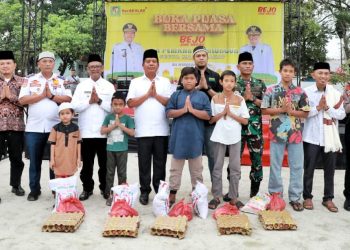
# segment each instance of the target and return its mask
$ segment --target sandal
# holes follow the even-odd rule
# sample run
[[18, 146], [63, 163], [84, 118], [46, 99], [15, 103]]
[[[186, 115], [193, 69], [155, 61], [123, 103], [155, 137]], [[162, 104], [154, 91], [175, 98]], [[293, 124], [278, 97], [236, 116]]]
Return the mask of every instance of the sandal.
[[220, 203], [220, 200], [217, 198], [213, 198], [208, 204], [208, 208], [211, 209], [216, 209]]
[[294, 211], [299, 211], [297, 212], [303, 211], [304, 207], [303, 206], [300, 202], [296, 201], [290, 201], [289, 203], [292, 207]]
[[236, 206], [239, 211], [242, 207], [244, 207], [244, 205], [241, 201], [237, 200], [233, 201], [235, 200], [231, 200], [230, 203], [232, 205]]
[[312, 199], [305, 199], [303, 203], [303, 207], [308, 210], [313, 210], [314, 208], [313, 204]]
[[338, 212], [338, 209], [332, 201], [333, 200], [326, 200], [328, 201], [323, 201], [322, 204], [324, 206], [331, 212], [335, 212], [334, 213]]

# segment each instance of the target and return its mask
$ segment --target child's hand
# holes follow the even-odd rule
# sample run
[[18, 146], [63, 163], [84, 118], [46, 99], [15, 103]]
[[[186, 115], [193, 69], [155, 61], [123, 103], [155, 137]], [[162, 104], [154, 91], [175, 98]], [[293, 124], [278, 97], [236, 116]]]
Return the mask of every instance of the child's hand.
[[229, 103], [226, 103], [225, 107], [223, 113], [224, 111], [224, 118], [226, 121], [227, 114], [228, 116], [231, 112], [230, 111]]
[[51, 170], [55, 169], [54, 168], [55, 163], [54, 160], [50, 160], [49, 165]]
[[118, 114], [116, 114], [115, 118], [115, 122], [114, 123], [115, 127], [118, 127], [120, 124], [120, 122]]
[[190, 96], [188, 95], [186, 98], [186, 104], [188, 112], [192, 113], [193, 109], [193, 108], [192, 104], [190, 100]]

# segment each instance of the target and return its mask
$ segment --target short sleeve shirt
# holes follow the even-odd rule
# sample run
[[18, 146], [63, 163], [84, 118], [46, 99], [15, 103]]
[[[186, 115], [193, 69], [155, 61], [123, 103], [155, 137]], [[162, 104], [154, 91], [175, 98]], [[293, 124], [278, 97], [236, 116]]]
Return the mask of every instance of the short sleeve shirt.
[[53, 145], [55, 145], [55, 149], [54, 160], [55, 161], [54, 170], [55, 175], [73, 175], [77, 170], [78, 164], [77, 166], [78, 153], [77, 148], [79, 143], [81, 143], [81, 139], [80, 135], [79, 128], [76, 124], [72, 123], [68, 125], [64, 125], [63, 123], [59, 123], [53, 127], [49, 136], [48, 141]]
[[[25, 130], [27, 132], [49, 133], [54, 125], [60, 122], [58, 114], [58, 107], [57, 103], [52, 100], [48, 98], [44, 98], [38, 102], [28, 105], [28, 117]], [[72, 97], [70, 89], [66, 89], [62, 78], [54, 74], [52, 76], [50, 79], [46, 79], [41, 73], [37, 73], [39, 74], [32, 75], [28, 77], [28, 82], [23, 84], [20, 91], [19, 99], [24, 96], [31, 96], [38, 95], [42, 94], [45, 88], [46, 82], [50, 89], [50, 90], [53, 95], [62, 96], [67, 96]]]
[[[201, 155], [202, 153], [204, 141], [204, 120], [202, 120], [189, 113], [187, 113], [179, 117], [173, 119], [172, 127], [172, 131], [169, 142], [169, 150], [173, 155], [175, 159], [192, 159], [197, 157]], [[173, 93], [168, 103], [166, 108], [166, 112], [169, 112], [169, 110], [180, 109], [184, 107], [187, 96], [189, 95], [193, 108], [200, 110], [205, 110], [210, 117], [211, 113], [211, 109], [209, 99], [203, 92], [196, 90], [189, 92], [185, 90], [179, 90]]]
[[[242, 125], [242, 135], [262, 135], [262, 123], [261, 108], [254, 103], [253, 101], [247, 100], [246, 103], [250, 116], [248, 121], [248, 125]], [[248, 81], [243, 80], [239, 75], [237, 82], [236, 90], [243, 96], [249, 83], [250, 84], [251, 92], [257, 99], [262, 100], [264, 92], [266, 91], [266, 85], [262, 80], [251, 77], [252, 78]]]
[[[128, 134], [124, 132], [118, 127], [117, 127], [111, 131], [107, 136], [107, 151], [111, 151], [115, 152], [126, 151], [128, 150]], [[129, 116], [124, 114], [123, 116], [119, 117], [120, 122], [126, 127], [131, 129], [135, 128], [133, 119]], [[111, 124], [114, 124], [115, 120], [115, 114], [108, 114], [103, 122], [103, 126], [107, 127]]]
[[[307, 96], [303, 89], [292, 84], [289, 86], [288, 90], [284, 89], [281, 83], [276, 85], [269, 87], [265, 93], [261, 106], [261, 108], [281, 108], [283, 101], [290, 99], [292, 104], [292, 108], [298, 111], [310, 111], [310, 108]], [[286, 113], [282, 114], [271, 116], [270, 123], [270, 129], [269, 133], [271, 141], [281, 143], [298, 143], [302, 142], [302, 135], [303, 125], [300, 118], [297, 118], [293, 116], [290, 116]]]

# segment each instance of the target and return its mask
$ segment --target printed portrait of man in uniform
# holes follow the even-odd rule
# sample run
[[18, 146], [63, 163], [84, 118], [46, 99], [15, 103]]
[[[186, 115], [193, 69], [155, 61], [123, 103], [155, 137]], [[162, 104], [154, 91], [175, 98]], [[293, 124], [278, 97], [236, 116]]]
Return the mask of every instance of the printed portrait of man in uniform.
[[274, 60], [271, 46], [267, 44], [261, 43], [261, 39], [262, 31], [260, 27], [253, 25], [246, 30], [246, 34], [250, 44], [245, 45], [239, 49], [239, 53], [248, 52], [252, 54], [254, 62], [254, 68], [253, 73], [258, 73], [269, 74], [273, 75], [275, 73], [274, 64]]
[[134, 42], [135, 37], [137, 32], [137, 28], [135, 24], [131, 23], [127, 23], [122, 27], [124, 42], [118, 43], [113, 46], [111, 58], [110, 73], [111, 74], [113, 73], [114, 76], [124, 76], [133, 77], [141, 75], [143, 71], [142, 65], [142, 61], [143, 55], [144, 50], [140, 44]]

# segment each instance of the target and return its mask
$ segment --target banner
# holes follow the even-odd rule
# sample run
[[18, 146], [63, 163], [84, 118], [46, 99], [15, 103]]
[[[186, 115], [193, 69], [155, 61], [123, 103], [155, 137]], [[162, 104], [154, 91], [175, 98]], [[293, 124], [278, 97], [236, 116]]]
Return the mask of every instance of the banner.
[[252, 3], [246, 2], [106, 2], [105, 6], [107, 18], [107, 36], [105, 56], [105, 76], [108, 80], [135, 77], [143, 75], [142, 62], [143, 51], [152, 48], [158, 51], [160, 65], [159, 74], [168, 78], [175, 83], [179, 77], [181, 69], [186, 66], [193, 66], [192, 50], [199, 45], [203, 45], [209, 50], [209, 68], [219, 73], [227, 69], [233, 70], [235, 73], [239, 73], [236, 67], [239, 53], [246, 51], [253, 53], [254, 65], [254, 76], [263, 80], [268, 84], [277, 83], [278, 66], [283, 57], [283, 26], [284, 12], [283, 3], [256, 2]]

